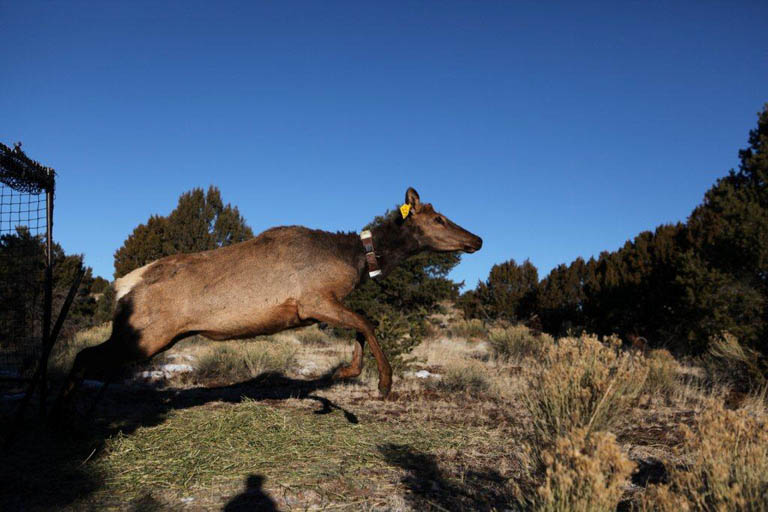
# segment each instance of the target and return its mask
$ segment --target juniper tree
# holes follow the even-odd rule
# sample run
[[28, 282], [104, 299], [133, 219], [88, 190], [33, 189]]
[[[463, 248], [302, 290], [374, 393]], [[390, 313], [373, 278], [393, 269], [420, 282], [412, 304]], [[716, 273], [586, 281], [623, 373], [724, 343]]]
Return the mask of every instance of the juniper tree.
[[693, 211], [687, 223], [694, 248], [686, 254], [683, 270], [680, 280], [687, 293], [685, 305], [699, 327], [692, 329], [691, 336], [705, 337], [726, 330], [767, 354], [768, 316], [768, 103], [759, 115], [757, 127], [749, 134], [749, 147], [738, 152], [741, 162], [738, 171], [732, 170], [707, 191], [703, 203]]
[[253, 237], [253, 232], [240, 214], [237, 208], [223, 203], [219, 189], [211, 185], [206, 193], [198, 187], [181, 195], [176, 208], [166, 217], [157, 215], [150, 216], [146, 224], [138, 225], [115, 254], [115, 278], [120, 277], [137, 268], [162, 257], [174, 254], [195, 252], [213, 249], [246, 240]]

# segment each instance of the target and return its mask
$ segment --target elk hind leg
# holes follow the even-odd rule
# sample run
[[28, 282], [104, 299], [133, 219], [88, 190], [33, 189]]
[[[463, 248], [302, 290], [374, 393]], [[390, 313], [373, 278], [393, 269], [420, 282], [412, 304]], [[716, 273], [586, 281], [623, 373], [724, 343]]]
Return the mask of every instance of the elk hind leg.
[[82, 384], [83, 380], [87, 377], [101, 377], [108, 383], [122, 365], [130, 360], [125, 357], [125, 350], [121, 350], [120, 345], [113, 336], [106, 341], [98, 345], [81, 350], [76, 356], [72, 368], [54, 405], [51, 415], [52, 419], [56, 420], [70, 403]]

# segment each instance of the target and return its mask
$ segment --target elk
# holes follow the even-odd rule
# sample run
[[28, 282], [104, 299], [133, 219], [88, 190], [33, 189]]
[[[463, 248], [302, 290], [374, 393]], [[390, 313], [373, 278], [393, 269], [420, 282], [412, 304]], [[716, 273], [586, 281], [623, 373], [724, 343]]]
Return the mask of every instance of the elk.
[[334, 380], [357, 377], [362, 371], [364, 345], [368, 343], [376, 361], [379, 375], [378, 388], [382, 397], [387, 397], [392, 385], [391, 367], [380, 347], [371, 321], [344, 306], [341, 300], [372, 275], [386, 275], [407, 258], [423, 251], [447, 252], [462, 251], [470, 253], [481, 249], [482, 239], [452, 222], [427, 203], [422, 203], [414, 188], [407, 188], [404, 205], [396, 213], [361, 236], [355, 233], [334, 233], [297, 226], [274, 227], [247, 241], [208, 251], [164, 257], [135, 270], [115, 281], [116, 301], [111, 336], [103, 343], [80, 351], [54, 407], [53, 417], [57, 416], [85, 377], [91, 375], [110, 375], [129, 362], [148, 359], [170, 348], [179, 340], [197, 334], [213, 340], [246, 338], [322, 322], [338, 327], [354, 329], [357, 333], [352, 362], [334, 372]]

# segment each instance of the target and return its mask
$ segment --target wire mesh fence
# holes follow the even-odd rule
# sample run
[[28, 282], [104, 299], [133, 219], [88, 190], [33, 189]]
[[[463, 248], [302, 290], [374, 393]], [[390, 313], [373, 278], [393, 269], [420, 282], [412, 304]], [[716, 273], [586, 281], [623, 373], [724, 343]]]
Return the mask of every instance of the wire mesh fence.
[[48, 211], [52, 206], [54, 183], [54, 171], [26, 157], [18, 144], [12, 149], [0, 142], [0, 381], [15, 381], [29, 377], [35, 369], [40, 358], [46, 319], [50, 324], [50, 311], [46, 314], [46, 308], [50, 308], [50, 301], [46, 301], [46, 287], [51, 285], [46, 279], [46, 270], [51, 243], [49, 239], [50, 229]]
[[16, 234], [19, 229], [26, 229], [33, 235], [45, 236], [46, 228], [46, 198], [44, 192], [34, 193], [19, 192], [0, 182], [0, 236], [7, 234]]

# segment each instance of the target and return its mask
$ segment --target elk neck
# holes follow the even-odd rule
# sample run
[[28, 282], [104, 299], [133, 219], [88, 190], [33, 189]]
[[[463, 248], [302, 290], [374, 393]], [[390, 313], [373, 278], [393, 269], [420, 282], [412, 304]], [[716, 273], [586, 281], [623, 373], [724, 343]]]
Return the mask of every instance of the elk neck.
[[[393, 216], [371, 229], [374, 248], [383, 276], [387, 275], [405, 260], [421, 251], [415, 238], [409, 235], [408, 230], [404, 228], [395, 221]], [[365, 267], [365, 253], [361, 253], [361, 258]]]

